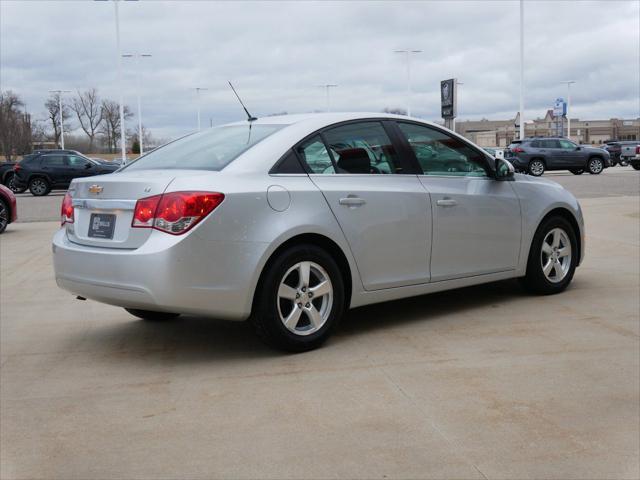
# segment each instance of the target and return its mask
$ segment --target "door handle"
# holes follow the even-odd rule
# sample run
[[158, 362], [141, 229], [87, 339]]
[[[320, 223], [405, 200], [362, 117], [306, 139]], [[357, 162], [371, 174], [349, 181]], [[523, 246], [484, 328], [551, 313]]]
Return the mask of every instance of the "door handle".
[[339, 204], [352, 207], [350, 206], [360, 206], [366, 203], [367, 202], [363, 199], [355, 196], [347, 196], [349, 197], [341, 198], [339, 200]]
[[437, 203], [437, 206], [447, 207], [450, 206], [455, 206], [457, 205], [457, 201], [453, 199], [448, 198], [444, 198], [446, 199], [437, 200], [436, 205]]

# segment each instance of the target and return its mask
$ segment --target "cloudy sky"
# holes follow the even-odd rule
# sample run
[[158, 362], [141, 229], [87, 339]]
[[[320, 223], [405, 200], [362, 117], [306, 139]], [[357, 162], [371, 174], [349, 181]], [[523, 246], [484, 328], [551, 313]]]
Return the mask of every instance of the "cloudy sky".
[[[504, 0], [393, 2], [270, 2], [142, 1], [120, 3], [122, 51], [154, 54], [141, 64], [143, 122], [158, 137], [173, 137], [196, 129], [195, 87], [209, 88], [202, 95], [202, 122], [216, 124], [244, 118], [226, 82], [231, 79], [254, 116], [278, 112], [305, 112], [325, 109], [324, 91], [316, 85], [335, 82], [331, 103], [334, 110], [380, 111], [386, 107], [405, 107], [406, 70], [403, 57], [392, 50], [406, 48], [423, 50], [412, 61], [413, 92], [412, 114], [435, 121], [439, 116], [439, 80], [457, 76], [461, 83], [459, 119], [512, 118], [518, 107], [519, 83], [519, 1]], [[640, 111], [640, 0], [575, 1], [525, 1], [525, 40], [526, 114], [529, 118], [543, 115], [557, 97], [567, 94], [561, 80], [576, 80], [572, 90], [573, 116], [581, 118], [639, 117]], [[44, 116], [43, 103], [51, 89], [75, 90], [96, 87], [102, 96], [117, 98], [114, 7], [112, 2], [80, 1], [0, 1], [0, 88], [14, 90], [25, 100], [28, 110], [37, 118]], [[125, 104], [136, 106], [134, 63], [124, 59]]]

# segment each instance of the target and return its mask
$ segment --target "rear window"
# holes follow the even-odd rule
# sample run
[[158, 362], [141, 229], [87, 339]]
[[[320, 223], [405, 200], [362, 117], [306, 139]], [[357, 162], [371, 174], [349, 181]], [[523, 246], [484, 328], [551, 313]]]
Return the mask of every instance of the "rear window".
[[241, 154], [274, 132], [284, 127], [284, 125], [252, 125], [248, 123], [245, 125], [241, 125], [218, 127], [184, 137], [155, 150], [124, 167], [127, 170], [174, 169], [220, 170], [230, 163]]

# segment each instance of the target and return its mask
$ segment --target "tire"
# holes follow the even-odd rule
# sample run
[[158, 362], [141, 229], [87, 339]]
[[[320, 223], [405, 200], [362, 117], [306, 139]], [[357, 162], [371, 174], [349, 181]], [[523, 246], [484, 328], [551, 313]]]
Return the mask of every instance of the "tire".
[[0, 199], [0, 234], [4, 232], [9, 222], [10, 214], [9, 207], [4, 200]]
[[631, 164], [632, 168], [636, 170], [640, 170], [640, 163], [636, 162], [635, 162]]
[[150, 311], [146, 310], [125, 308], [126, 311], [132, 315], [147, 321], [163, 321], [170, 320], [179, 316], [180, 314], [176, 313], [164, 312]]
[[[576, 234], [572, 226], [565, 218], [554, 216], [545, 220], [539, 227], [534, 236], [529, 254], [526, 276], [521, 279], [526, 289], [534, 293], [544, 295], [555, 294], [564, 291], [573, 278], [578, 259], [578, 252]], [[568, 256], [562, 256], [562, 251], [569, 245]], [[545, 266], [549, 265], [551, 261], [551, 266], [545, 274]], [[558, 237], [558, 243], [553, 242]], [[557, 258], [558, 262], [553, 261]]]
[[51, 186], [49, 182], [45, 178], [41, 177], [35, 177], [31, 179], [30, 178], [28, 187], [32, 195], [37, 196], [46, 196], [51, 190]]
[[8, 188], [14, 193], [22, 193], [28, 188], [26, 187], [17, 187], [15, 183], [15, 174], [11, 173], [12, 174], [8, 174], [5, 178], [4, 185]]
[[576, 175], [580, 175], [584, 173], [584, 170], [582, 169], [571, 169], [569, 170], [572, 174]]
[[[345, 306], [345, 291], [343, 278], [339, 268], [332, 256], [318, 246], [305, 244], [286, 249], [269, 264], [263, 275], [254, 305], [251, 321], [259, 338], [269, 346], [289, 352], [301, 352], [315, 349], [324, 343], [331, 334], [342, 316]], [[321, 283], [327, 287], [321, 290], [322, 294], [315, 290]], [[308, 281], [303, 281], [306, 270]], [[309, 295], [315, 292], [315, 298]], [[289, 325], [285, 323], [288, 319]]]
[[588, 162], [587, 169], [590, 174], [599, 174], [603, 171], [604, 167], [604, 162], [601, 158], [597, 157], [592, 157], [594, 158], [590, 158]]
[[535, 159], [530, 161], [528, 168], [528, 172], [532, 175], [538, 177], [543, 175], [545, 171], [545, 165], [543, 161], [539, 159]]

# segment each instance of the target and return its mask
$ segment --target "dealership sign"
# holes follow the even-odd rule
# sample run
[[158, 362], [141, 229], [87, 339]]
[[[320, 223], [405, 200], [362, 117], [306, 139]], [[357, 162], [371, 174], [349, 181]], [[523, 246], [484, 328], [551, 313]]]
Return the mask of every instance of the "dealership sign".
[[449, 79], [441, 81], [441, 116], [445, 119], [451, 119], [456, 117], [457, 109], [457, 79]]
[[566, 115], [567, 111], [567, 105], [563, 98], [557, 98], [554, 104], [553, 113], [554, 117], [562, 117]]

